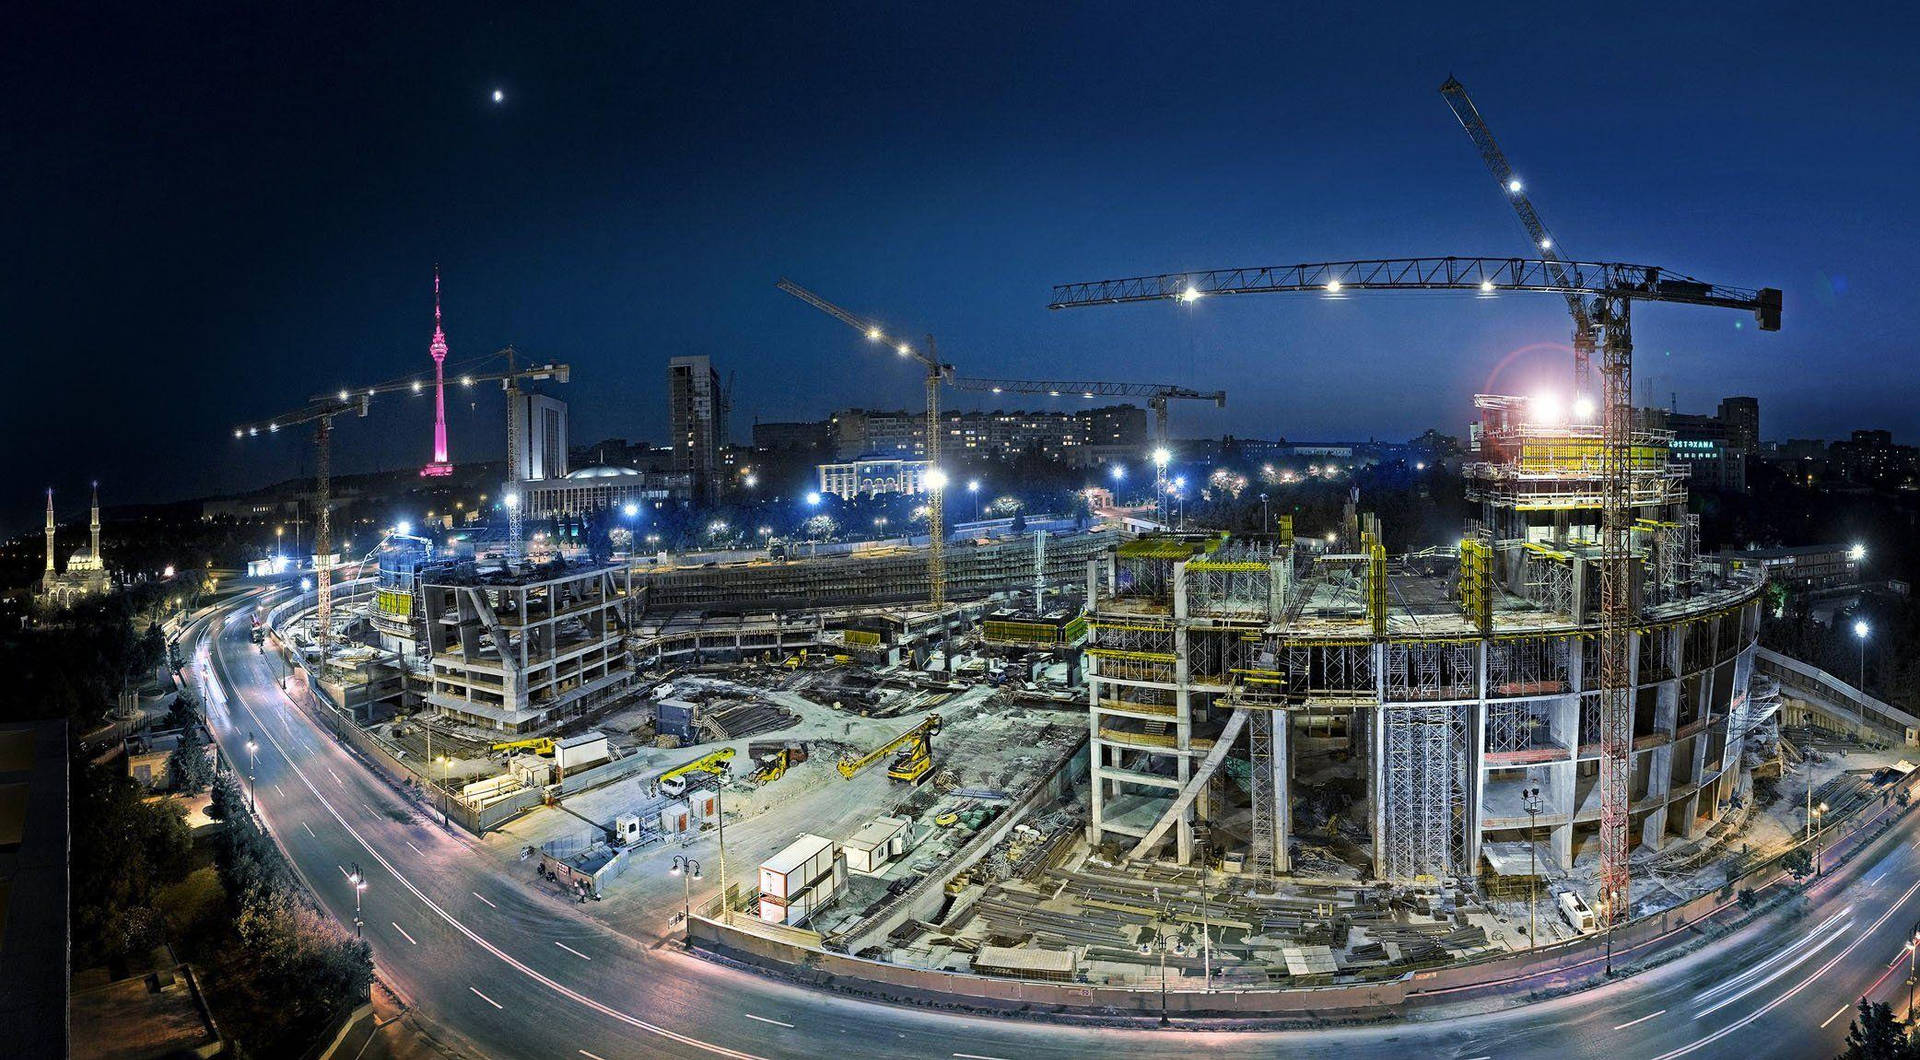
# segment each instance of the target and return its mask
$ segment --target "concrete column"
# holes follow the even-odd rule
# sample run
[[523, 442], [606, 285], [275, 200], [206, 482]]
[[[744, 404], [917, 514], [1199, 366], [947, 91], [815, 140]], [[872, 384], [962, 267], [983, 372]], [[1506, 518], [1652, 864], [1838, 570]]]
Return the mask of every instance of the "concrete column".
[[1292, 770], [1290, 715], [1284, 710], [1273, 710], [1271, 768], [1272, 788], [1275, 805], [1273, 809], [1275, 850], [1271, 853], [1277, 875], [1291, 872], [1289, 853], [1291, 828], [1290, 792]]

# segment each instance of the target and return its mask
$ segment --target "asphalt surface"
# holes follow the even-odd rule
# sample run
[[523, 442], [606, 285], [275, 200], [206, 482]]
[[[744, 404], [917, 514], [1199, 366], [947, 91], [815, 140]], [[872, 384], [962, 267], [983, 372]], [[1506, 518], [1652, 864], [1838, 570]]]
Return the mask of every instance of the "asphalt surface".
[[285, 697], [279, 685], [280, 664], [250, 644], [245, 605], [199, 618], [181, 638], [190, 662], [208, 664], [217, 686], [206, 697], [210, 727], [232, 763], [245, 770], [249, 733], [257, 737], [253, 785], [262, 819], [329, 912], [351, 926], [356, 896], [346, 874], [357, 864], [367, 878], [361, 914], [379, 972], [456, 1048], [492, 1057], [815, 1057], [832, 1055], [1007, 1060], [1092, 1055], [1324, 1056], [1413, 1058], [1622, 1057], [1825, 1057], [1840, 1051], [1857, 997], [1907, 1004], [1907, 940], [1920, 925], [1920, 813], [1911, 814], [1782, 916], [1769, 917], [1659, 968], [1578, 993], [1529, 1004], [1363, 1026], [1305, 1030], [1201, 1029], [1180, 1020], [1170, 1029], [966, 1016], [859, 1001], [794, 985], [687, 955], [676, 942], [629, 937], [580, 914], [578, 907], [532, 886], [532, 875], [502, 874], [497, 861], [396, 793]]

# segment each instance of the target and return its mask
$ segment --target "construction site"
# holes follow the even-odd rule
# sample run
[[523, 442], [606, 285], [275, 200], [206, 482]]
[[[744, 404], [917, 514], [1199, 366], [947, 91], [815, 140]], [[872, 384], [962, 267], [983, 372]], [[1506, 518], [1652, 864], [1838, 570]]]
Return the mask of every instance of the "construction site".
[[[448, 821], [469, 828], [506, 864], [534, 861], [539, 879], [628, 919], [664, 871], [721, 881], [705, 920], [801, 946], [926, 970], [1107, 985], [1198, 975], [1206, 988], [1341, 983], [1592, 934], [1726, 887], [1749, 860], [1796, 842], [1788, 770], [1813, 817], [1868, 805], [1891, 759], [1848, 771], [1817, 738], [1781, 739], [1778, 686], [1755, 671], [1764, 571], [1704, 554], [1672, 432], [1630, 402], [1635, 303], [1734, 309], [1777, 331], [1781, 292], [1724, 287], [1654, 267], [1563, 259], [1457, 81], [1441, 89], [1528, 230], [1537, 257], [1376, 259], [1144, 276], [1055, 287], [1052, 309], [1198, 301], [1222, 295], [1436, 291], [1563, 298], [1573, 322], [1571, 391], [1563, 396], [1476, 395], [1464, 483], [1474, 513], [1450, 544], [1390, 554], [1387, 529], [1355, 489], [1335, 525], [1297, 528], [1286, 514], [1252, 532], [1174, 529], [1167, 518], [1167, 401], [1225, 397], [1162, 384], [964, 379], [933, 352], [785, 280], [779, 287], [926, 371], [925, 542], [816, 557], [587, 556], [525, 542], [510, 477], [506, 538], [447, 546], [396, 530], [362, 560], [267, 616], [270, 634], [297, 657], [357, 743]], [[950, 542], [942, 510], [941, 390], [1145, 396], [1157, 416], [1152, 503], [1072, 528]], [[328, 425], [366, 400], [345, 392], [268, 425], [316, 424], [323, 507]], [[493, 380], [565, 379], [566, 366], [514, 369]]]

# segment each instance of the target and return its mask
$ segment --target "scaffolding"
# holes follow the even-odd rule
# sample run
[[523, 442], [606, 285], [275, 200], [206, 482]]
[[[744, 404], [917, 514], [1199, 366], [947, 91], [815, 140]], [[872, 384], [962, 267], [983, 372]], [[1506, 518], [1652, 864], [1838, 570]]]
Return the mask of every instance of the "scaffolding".
[[1467, 874], [1467, 800], [1469, 709], [1466, 705], [1398, 705], [1381, 708], [1383, 834], [1375, 838], [1383, 855], [1382, 875], [1390, 879], [1411, 880], [1436, 879]]
[[1259, 542], [1229, 545], [1187, 563], [1189, 608], [1192, 613], [1222, 617], [1266, 617], [1273, 603], [1273, 584], [1276, 568], [1273, 551]]

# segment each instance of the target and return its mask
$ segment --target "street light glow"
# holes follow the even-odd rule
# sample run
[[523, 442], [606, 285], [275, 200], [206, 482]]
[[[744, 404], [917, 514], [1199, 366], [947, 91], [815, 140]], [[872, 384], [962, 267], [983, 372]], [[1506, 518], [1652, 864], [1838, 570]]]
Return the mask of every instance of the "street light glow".
[[1866, 620], [1862, 619], [1855, 622], [1853, 628], [1854, 634], [1859, 638], [1864, 640], [1868, 635], [1870, 631], [1870, 626]]
[[1164, 468], [1171, 459], [1171, 455], [1168, 449], [1161, 447], [1155, 449], [1152, 454], [1152, 460], [1157, 467]]
[[817, 506], [821, 503], [822, 495], [817, 491], [809, 491], [805, 497], [806, 503], [810, 506]]
[[1858, 563], [1864, 560], [1866, 556], [1866, 549], [1864, 544], [1856, 543], [1849, 548], [1848, 553], [1848, 560]]
[[626, 517], [630, 518], [637, 517], [639, 510], [639, 506], [635, 503], [630, 502], [624, 505], [623, 511]]
[[928, 470], [923, 477], [923, 485], [928, 492], [938, 492], [944, 490], [949, 482], [949, 477], [943, 470], [936, 468]]

